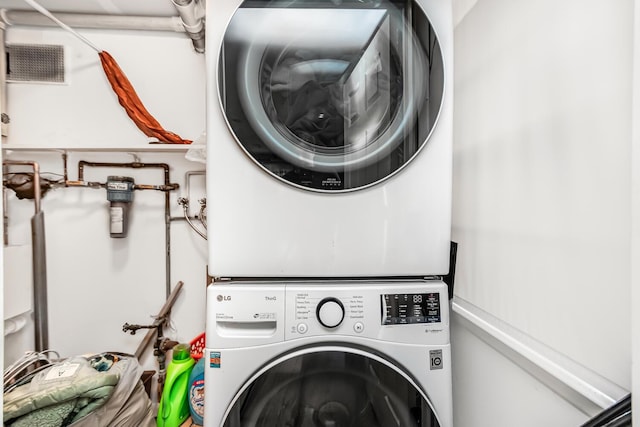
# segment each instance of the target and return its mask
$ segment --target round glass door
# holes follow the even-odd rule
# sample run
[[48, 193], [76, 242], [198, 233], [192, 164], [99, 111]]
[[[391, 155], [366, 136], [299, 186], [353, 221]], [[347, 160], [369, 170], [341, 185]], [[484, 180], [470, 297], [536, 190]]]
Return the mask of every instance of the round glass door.
[[300, 351], [287, 356], [269, 365], [255, 375], [235, 397], [225, 417], [224, 427], [436, 427], [440, 425], [426, 397], [409, 377], [392, 364], [377, 356], [355, 349], [315, 348]]
[[383, 2], [379, 0], [310, 0], [287, 1], [246, 0], [234, 14], [224, 35], [218, 79], [223, 110], [236, 140], [250, 157], [270, 174], [290, 184], [307, 189], [330, 192], [354, 190], [372, 185], [398, 172], [413, 159], [427, 142], [436, 122], [443, 98], [444, 74], [440, 47], [435, 33], [423, 11], [413, 2]]

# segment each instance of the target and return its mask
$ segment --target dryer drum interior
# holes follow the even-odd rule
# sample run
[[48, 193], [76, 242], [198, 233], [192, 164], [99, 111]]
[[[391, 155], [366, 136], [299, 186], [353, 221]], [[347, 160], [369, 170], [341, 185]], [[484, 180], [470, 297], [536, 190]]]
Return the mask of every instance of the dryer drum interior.
[[348, 191], [372, 185], [393, 175], [407, 165], [427, 142], [436, 124], [443, 98], [444, 84], [444, 66], [437, 37], [425, 14], [415, 3], [347, 0], [340, 2], [322, 1], [273, 2], [250, 0], [244, 2], [233, 16], [225, 33], [221, 53], [218, 79], [222, 106], [228, 123], [239, 144], [256, 163], [272, 175], [295, 186], [318, 191]]
[[372, 354], [356, 350], [340, 351], [315, 350], [299, 352], [276, 361], [254, 376], [236, 396], [225, 418], [224, 427], [363, 427], [436, 427], [440, 425], [426, 396], [406, 374], [389, 362]]

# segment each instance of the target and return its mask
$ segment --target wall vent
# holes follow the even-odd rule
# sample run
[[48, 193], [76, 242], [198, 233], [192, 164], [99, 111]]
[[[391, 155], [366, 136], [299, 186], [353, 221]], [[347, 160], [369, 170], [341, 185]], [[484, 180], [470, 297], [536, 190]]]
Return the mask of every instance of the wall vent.
[[12, 82], [65, 83], [64, 53], [64, 47], [60, 45], [13, 44], [7, 44], [6, 48], [7, 62], [7, 81]]

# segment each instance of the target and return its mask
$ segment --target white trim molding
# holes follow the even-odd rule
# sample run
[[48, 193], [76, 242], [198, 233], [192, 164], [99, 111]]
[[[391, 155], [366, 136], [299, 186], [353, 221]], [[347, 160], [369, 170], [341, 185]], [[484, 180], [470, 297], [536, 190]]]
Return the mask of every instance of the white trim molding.
[[526, 334], [474, 305], [458, 297], [453, 297], [452, 310], [472, 333], [540, 381], [585, 414], [592, 416], [626, 396], [630, 392]]

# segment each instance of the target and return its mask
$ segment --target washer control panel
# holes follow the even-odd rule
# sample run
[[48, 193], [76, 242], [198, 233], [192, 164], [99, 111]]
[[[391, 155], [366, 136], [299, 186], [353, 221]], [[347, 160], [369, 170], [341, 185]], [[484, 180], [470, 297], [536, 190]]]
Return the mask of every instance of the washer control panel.
[[330, 284], [307, 285], [287, 284], [285, 288], [285, 339], [292, 339], [315, 336], [347, 335], [411, 343], [430, 342], [439, 334], [448, 342], [448, 299], [446, 285], [440, 281], [387, 284], [373, 283], [367, 285], [353, 284], [342, 285]]
[[[288, 306], [288, 318], [296, 322], [296, 329], [300, 331], [300, 324], [305, 332], [312, 326], [320, 326], [327, 330], [338, 328], [345, 322], [350, 323], [364, 319], [365, 309], [365, 299], [363, 294], [354, 288], [354, 292], [350, 292], [344, 289], [319, 290], [306, 288], [298, 289], [287, 287], [287, 303], [292, 302]], [[295, 306], [295, 311], [290, 310]]]
[[440, 294], [436, 292], [430, 292], [432, 293], [402, 294], [395, 293], [382, 295], [383, 318], [382, 321], [384, 325], [395, 324], [432, 323], [439, 323], [441, 319]]
[[365, 345], [368, 339], [410, 344], [449, 344], [449, 311], [447, 287], [442, 281], [398, 281], [290, 282], [248, 282], [210, 285], [207, 289], [207, 347], [236, 348], [274, 343], [290, 340], [302, 340], [311, 338], [324, 340], [359, 341]]

